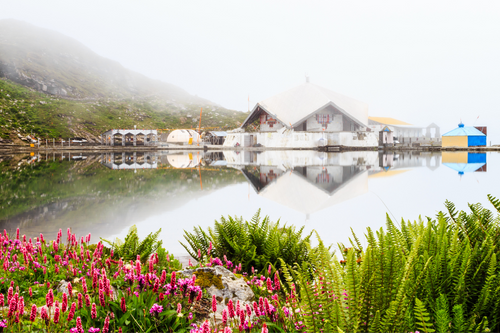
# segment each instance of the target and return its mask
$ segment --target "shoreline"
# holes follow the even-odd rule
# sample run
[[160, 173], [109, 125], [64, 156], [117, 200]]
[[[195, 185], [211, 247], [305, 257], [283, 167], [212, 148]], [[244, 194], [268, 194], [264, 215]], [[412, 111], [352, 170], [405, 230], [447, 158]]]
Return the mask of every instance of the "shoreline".
[[491, 152], [500, 151], [500, 146], [490, 147], [434, 147], [430, 146], [420, 147], [356, 147], [334, 146], [303, 148], [279, 147], [226, 147], [218, 145], [192, 146], [182, 146], [178, 145], [164, 146], [115, 146], [95, 145], [56, 147], [34, 147], [15, 145], [0, 145], [0, 154], [5, 153], [19, 153], [42, 152], [89, 152], [93, 153], [106, 152], [135, 152], [142, 151], [146, 152], [153, 151], [165, 151], [174, 150], [185, 151], [189, 150], [194, 151], [258, 151], [274, 151], [297, 150], [312, 150], [328, 152], [361, 151], [376, 151], [392, 152], [415, 151], [429, 152], [450, 151]]

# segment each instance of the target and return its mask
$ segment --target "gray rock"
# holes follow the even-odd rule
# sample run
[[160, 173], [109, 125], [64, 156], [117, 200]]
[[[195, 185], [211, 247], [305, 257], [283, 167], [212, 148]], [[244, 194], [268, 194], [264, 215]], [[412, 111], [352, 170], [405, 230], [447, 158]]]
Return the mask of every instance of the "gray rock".
[[203, 267], [192, 270], [186, 270], [180, 271], [177, 273], [191, 278], [196, 271], [220, 276], [223, 286], [223, 290], [214, 285], [205, 288], [211, 298], [214, 294], [218, 300], [217, 305], [216, 319], [220, 319], [222, 311], [229, 299], [232, 299], [235, 305], [239, 299], [241, 305], [243, 306], [248, 303], [251, 303], [254, 299], [254, 294], [251, 288], [247, 284], [244, 278], [237, 278], [232, 272], [221, 266], [216, 266], [212, 267]]
[[68, 281], [62, 280], [57, 284], [56, 291], [59, 293], [64, 293], [68, 294]]

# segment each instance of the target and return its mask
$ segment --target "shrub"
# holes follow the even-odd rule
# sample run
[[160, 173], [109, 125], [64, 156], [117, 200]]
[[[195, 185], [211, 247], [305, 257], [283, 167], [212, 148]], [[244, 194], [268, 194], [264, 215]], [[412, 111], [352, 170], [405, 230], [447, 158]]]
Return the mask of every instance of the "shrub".
[[[298, 283], [298, 300], [290, 303], [295, 310], [302, 313], [306, 332], [342, 330], [346, 332], [408, 332], [418, 330], [422, 332], [461, 332], [466, 331], [483, 332], [500, 330], [500, 266], [496, 263], [499, 252], [498, 242], [500, 237], [499, 217], [480, 205], [469, 205], [471, 213], [456, 212], [453, 203], [445, 202], [449, 214], [439, 213], [436, 219], [411, 223], [403, 220], [398, 228], [388, 216], [386, 230], [381, 229], [375, 233], [368, 227], [366, 237], [368, 245], [365, 250], [355, 236], [350, 248], [340, 245], [341, 258], [333, 257], [321, 241], [316, 251], [309, 251], [309, 260], [301, 266], [284, 265], [284, 273], [291, 289], [295, 291], [294, 280]], [[304, 275], [309, 274], [311, 265], [315, 267], [313, 284]], [[500, 201], [488, 195], [491, 202], [500, 213]]]
[[[267, 268], [269, 264], [278, 269], [281, 265], [280, 258], [287, 264], [291, 265], [295, 263], [301, 264], [308, 258], [310, 234], [304, 237], [302, 235], [304, 227], [296, 231], [295, 227], [285, 225], [281, 226], [279, 222], [271, 222], [268, 216], [261, 219], [260, 210], [253, 216], [250, 222], [244, 221], [242, 217], [221, 217], [220, 222], [216, 221], [214, 229], [209, 228], [207, 233], [200, 227], [195, 227], [193, 233], [185, 232], [184, 237], [188, 244], [180, 243], [192, 257], [202, 259], [207, 255], [221, 258], [225, 256], [234, 263], [241, 263], [243, 272], [251, 273], [252, 267], [259, 272]], [[214, 249], [208, 251], [211, 243]], [[201, 258], [199, 258], [198, 250], [200, 250]]]

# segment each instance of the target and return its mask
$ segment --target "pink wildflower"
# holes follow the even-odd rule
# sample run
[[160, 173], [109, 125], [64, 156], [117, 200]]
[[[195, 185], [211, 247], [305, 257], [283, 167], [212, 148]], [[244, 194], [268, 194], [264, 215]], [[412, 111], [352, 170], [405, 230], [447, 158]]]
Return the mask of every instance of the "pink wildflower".
[[87, 293], [85, 296], [85, 303], [88, 308], [91, 304], [90, 299], [90, 297]]
[[216, 297], [214, 294], [212, 297], [212, 310], [213, 312], [217, 312], [217, 302]]
[[206, 321], [201, 325], [200, 329], [201, 327], [201, 333], [210, 333], [210, 324], [208, 320], [204, 320]]
[[91, 317], [92, 319], [96, 319], [97, 316], [96, 305], [95, 303], [92, 303], [91, 313]]
[[176, 272], [174, 271], [172, 271], [171, 278], [171, 284], [172, 290], [175, 286], [176, 282]]
[[31, 310], [30, 317], [30, 321], [34, 322], [37, 315], [37, 308], [35, 304], [33, 304]]
[[166, 279], [166, 271], [164, 270], [162, 270], [162, 272], [160, 280], [160, 284], [164, 285], [163, 284], [165, 283]]
[[47, 312], [47, 308], [46, 307], [42, 307], [40, 312], [40, 316], [42, 320], [47, 320], [49, 317]]
[[263, 324], [261, 333], [268, 333], [267, 323], [266, 325], [265, 321]]
[[78, 293], [78, 309], [81, 309], [83, 306], [83, 295], [80, 293]]
[[53, 291], [54, 290], [50, 289], [47, 294], [46, 297], [46, 303], [47, 307], [51, 307], [53, 305], [54, 301], [54, 296]]
[[84, 278], [81, 279], [82, 283], [82, 289], [85, 294], [88, 292], [86, 281], [86, 279]]
[[74, 316], [76, 309], [76, 304], [74, 301], [71, 305], [71, 307], [68, 314], [67, 321], [71, 321], [74, 317]]
[[56, 307], [55, 309], [54, 317], [53, 319], [55, 324], [56, 322], [56, 325], [59, 321], [60, 315], [60, 311], [59, 307]]
[[280, 290], [280, 283], [278, 271], [276, 271], [274, 278], [275, 289], [278, 290]]
[[62, 300], [61, 310], [63, 313], [66, 312], [67, 308], [68, 302], [67, 296], [65, 292], [64, 293], [63, 291]]
[[76, 322], [76, 328], [78, 333], [84, 333], [83, 325], [82, 324], [81, 317], [77, 317]]
[[228, 313], [230, 318], [234, 318], [234, 316], [235, 318], [234, 307], [232, 299], [229, 299], [227, 306], [228, 308]]
[[105, 302], [104, 289], [100, 288], [99, 291], [99, 301], [101, 306], [105, 306], [106, 304]]
[[246, 307], [247, 315], [250, 317], [252, 314], [252, 309], [251, 307], [247, 302]]
[[225, 308], [222, 312], [222, 323], [223, 327], [226, 326], [227, 322], [227, 311]]
[[19, 312], [20, 315], [23, 315], [24, 313], [24, 297], [20, 297], [19, 300], [17, 308]]
[[103, 329], [103, 333], [109, 333], [109, 324], [110, 320], [109, 317], [106, 317], [104, 323]]
[[120, 304], [122, 312], [124, 313], [128, 310], [126, 310], [126, 306], [125, 297], [122, 297], [121, 300]]
[[240, 310], [239, 315], [240, 319], [240, 323], [243, 324], [245, 320], [246, 314], [245, 316], [245, 312], [244, 310]]

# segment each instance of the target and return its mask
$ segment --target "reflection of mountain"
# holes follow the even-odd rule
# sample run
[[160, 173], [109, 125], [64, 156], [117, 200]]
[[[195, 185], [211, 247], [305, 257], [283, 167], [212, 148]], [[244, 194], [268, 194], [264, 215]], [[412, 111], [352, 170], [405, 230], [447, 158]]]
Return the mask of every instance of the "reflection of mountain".
[[287, 206], [304, 214], [310, 214], [347, 200], [367, 192], [368, 188], [368, 176], [365, 166], [356, 166], [312, 166], [296, 167], [289, 171], [284, 172], [275, 167], [261, 166], [258, 178], [255, 174], [243, 169], [242, 171], [259, 195], [282, 205]]
[[[216, 190], [232, 184], [243, 182], [244, 178], [237, 170], [212, 167], [208, 170], [192, 170], [174, 169], [166, 162], [167, 156], [157, 157], [159, 169], [128, 171], [111, 170], [101, 165], [101, 155], [91, 155], [84, 161], [60, 161], [57, 157], [52, 162], [52, 156], [34, 165], [29, 165], [18, 160], [12, 160], [1, 163], [0, 181], [2, 185], [0, 189], [0, 224], [12, 233], [18, 226], [28, 235], [35, 235], [41, 232], [54, 236], [59, 229], [70, 227], [77, 233], [91, 232], [98, 237], [105, 237], [162, 212], [178, 208], [191, 200], [211, 194]], [[200, 174], [203, 182], [203, 191], [200, 190]], [[20, 162], [20, 170], [15, 170]]]

